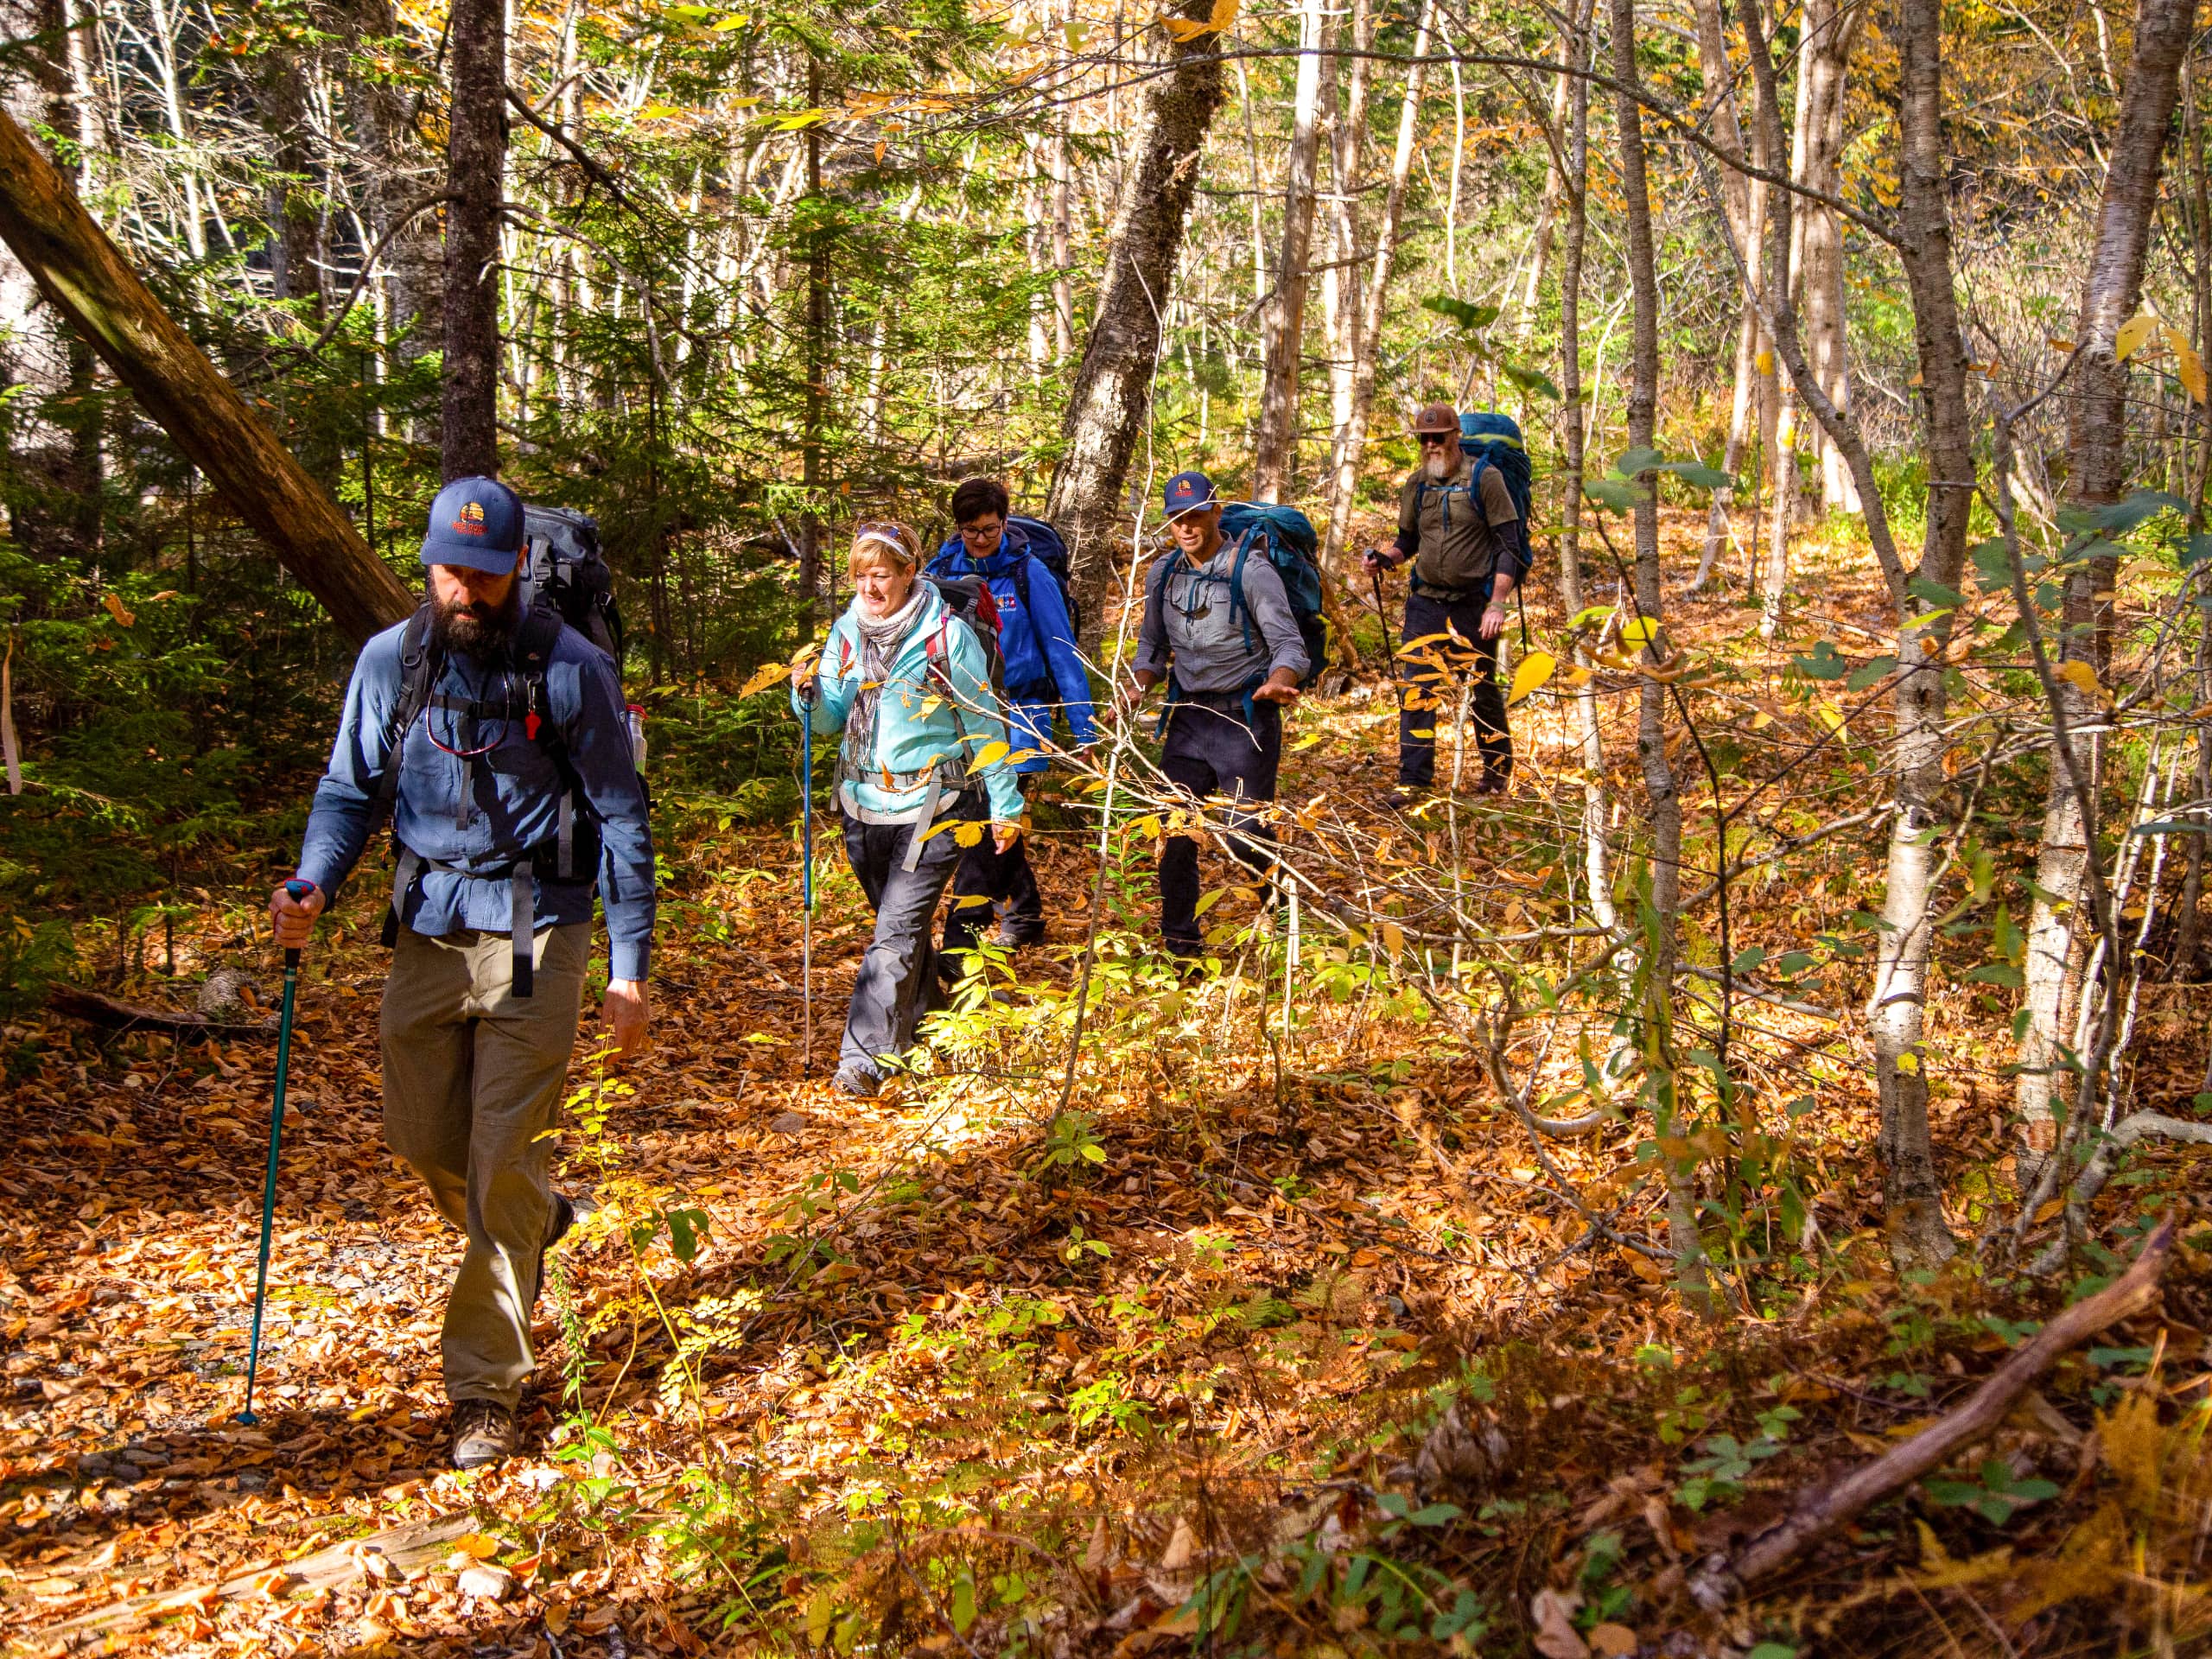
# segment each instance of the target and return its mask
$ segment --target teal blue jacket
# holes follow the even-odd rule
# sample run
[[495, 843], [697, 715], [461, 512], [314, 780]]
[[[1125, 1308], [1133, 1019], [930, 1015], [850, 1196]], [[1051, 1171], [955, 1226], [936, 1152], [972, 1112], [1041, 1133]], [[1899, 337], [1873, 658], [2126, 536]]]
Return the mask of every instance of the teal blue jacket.
[[[925, 780], [887, 785], [886, 772], [912, 779], [948, 761], [964, 760], [985, 789], [993, 820], [1018, 823], [1024, 809], [1014, 771], [1007, 762], [1007, 740], [1003, 709], [989, 683], [988, 658], [972, 632], [932, 594], [926, 597], [923, 618], [906, 636], [892, 662], [878, 702], [871, 753], [845, 755], [846, 790], [853, 804], [874, 819], [895, 818], [918, 812], [925, 798]], [[858, 601], [834, 624], [817, 670], [814, 729], [817, 734], [842, 731], [861, 688], [861, 645], [855, 615]], [[802, 713], [802, 698], [793, 690], [793, 711]], [[980, 768], [974, 762], [988, 751], [994, 757]]]

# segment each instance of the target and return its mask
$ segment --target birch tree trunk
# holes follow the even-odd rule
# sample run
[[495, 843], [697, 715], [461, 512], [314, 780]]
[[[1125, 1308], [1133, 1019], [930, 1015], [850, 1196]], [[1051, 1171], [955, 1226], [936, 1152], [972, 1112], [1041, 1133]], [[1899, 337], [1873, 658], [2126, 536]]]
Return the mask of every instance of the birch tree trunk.
[[[1732, 480], [1742, 474], [1752, 418], [1760, 412], [1762, 391], [1771, 384], [1771, 356], [1754, 306], [1747, 297], [1739, 312], [1734, 353], [1730, 423], [1722, 468]], [[1695, 0], [1700, 71], [1712, 111], [1709, 125], [1715, 143], [1731, 156], [1743, 156], [1745, 148], [1719, 0]], [[1766, 182], [1724, 168], [1721, 178], [1724, 209], [1738, 247], [1755, 255], [1764, 241]], [[1730, 534], [1734, 493], [1732, 486], [1713, 490], [1709, 505], [1706, 542], [1691, 588], [1700, 592], [1710, 582]], [[1767, 165], [1763, 136], [1754, 122], [1751, 144], [1752, 163], [1763, 168]], [[1767, 378], [1763, 382], [1758, 367], [1762, 351], [1769, 352]]]
[[[1793, 175], [1802, 186], [1831, 194], [1840, 194], [1844, 103], [1848, 63], [1867, 13], [1866, 8], [1836, 0], [1807, 0], [1799, 72], [1798, 130], [1793, 143]], [[1840, 410], [1850, 408], [1845, 313], [1842, 221], [1834, 209], [1809, 199], [1801, 204], [1796, 220], [1800, 237], [1795, 276], [1808, 356], [1824, 391]], [[1809, 435], [1821, 471], [1823, 506], [1855, 513], [1860, 510], [1856, 488], [1841, 452], [1817, 425]]]
[[1327, 513], [1322, 568], [1332, 569], [1341, 545], [1339, 525], [1348, 524], [1357, 486], [1358, 451], [1350, 447], [1364, 437], [1354, 430], [1358, 365], [1366, 351], [1358, 263], [1358, 195], [1367, 116], [1369, 52], [1373, 44], [1374, 23], [1369, 0], [1354, 0], [1351, 29], [1354, 54], [1345, 67], [1344, 95], [1339, 107], [1332, 96], [1331, 127], [1333, 191], [1329, 221], [1332, 232], [1328, 266], [1324, 274], [1325, 311], [1328, 334], [1332, 429], [1331, 461], [1326, 482]]
[[[1923, 1046], [1932, 921], [1934, 842], [1943, 822], [1942, 756], [1948, 696], [1939, 658], [1950, 628], [1948, 617], [1923, 628], [1901, 582], [1892, 587], [1899, 623], [1898, 662], [1905, 667], [1893, 695], [1893, 812], [1873, 991], [1867, 1011], [1881, 1107], [1885, 1218], [1892, 1256], [1902, 1265], [1923, 1265], [1949, 1257], [1956, 1247], [1942, 1210], [1928, 1119], [1928, 1057]], [[1966, 386], [1967, 357], [1957, 310], [1948, 211], [1949, 174], [1942, 128], [1943, 53], [1940, 0], [1900, 0], [1900, 256], [1913, 308], [1930, 473], [1925, 532], [1917, 574], [1945, 588], [1961, 581], [1976, 473]]]
[[451, 61], [445, 256], [441, 458], [443, 478], [496, 474], [498, 469], [497, 410], [499, 334], [498, 268], [505, 154], [506, 40], [505, 0], [455, 0], [450, 14], [448, 48]]
[[[1062, 430], [1064, 448], [1049, 493], [1047, 515], [1069, 541], [1073, 576], [1084, 618], [1084, 650], [1094, 657], [1106, 620], [1107, 591], [1123, 516], [1129, 461], [1149, 415], [1162, 316], [1173, 283], [1206, 135], [1224, 99], [1218, 35], [1202, 32], [1166, 48], [1173, 72], [1151, 80], [1130, 145], [1133, 166], [1116, 204], [1094, 318], [1070, 394]], [[1168, 14], [1202, 22], [1212, 14], [1211, 0], [1184, 0]]]
[[1281, 234], [1274, 296], [1263, 320], [1263, 366], [1255, 450], [1253, 499], [1270, 502], [1278, 500], [1295, 469], [1306, 302], [1310, 278], [1310, 252], [1319, 150], [1321, 80], [1332, 16], [1323, 0], [1302, 0], [1300, 15], [1300, 47]]
[[[1637, 744], [1652, 829], [1651, 911], [1643, 953], [1645, 1041], [1655, 1135], [1663, 1142], [1683, 1134], [1672, 1054], [1673, 984], [1677, 958], [1682, 827], [1681, 803], [1665, 748], [1665, 685], [1642, 676]], [[1634, 0], [1611, 0], [1611, 50], [1629, 272], [1633, 302], [1630, 366], [1625, 411], [1630, 448], [1654, 448], [1659, 374], [1659, 300], [1634, 30]], [[1656, 664], [1667, 654], [1660, 630], [1664, 619], [1654, 475], [1645, 474], [1633, 512], [1635, 609], [1648, 629], [1643, 648], [1647, 659]], [[1692, 1203], [1690, 1160], [1669, 1160], [1668, 1219], [1679, 1292], [1687, 1304], [1703, 1309], [1710, 1302], [1710, 1288]]]
[[[1582, 406], [1580, 310], [1587, 226], [1589, 82], [1580, 72], [1589, 67], [1593, 0], [1578, 6], [1567, 45], [1567, 172], [1561, 181], [1565, 206], [1560, 276], [1562, 493], [1557, 542], [1560, 588], [1564, 613], [1572, 619], [1586, 606], [1580, 553], [1586, 433]], [[1592, 916], [1610, 933], [1617, 927], [1609, 847], [1610, 801], [1595, 683], [1589, 676], [1595, 662], [1586, 637], [1578, 632], [1574, 658], [1586, 677], [1573, 692], [1583, 779], [1583, 849], [1585, 880]]]
[[1375, 238], [1374, 262], [1363, 288], [1352, 343], [1350, 409], [1337, 444], [1325, 546], [1331, 562], [1341, 555], [1348, 543], [1359, 468], [1372, 416], [1377, 369], [1376, 346], [1381, 335], [1387, 293], [1392, 275], [1403, 207], [1414, 155], [1435, 0], [1424, 0], [1419, 20], [1394, 149], [1389, 181]]
[[[2127, 481], [2126, 453], [2127, 370], [2115, 357], [2116, 332], [2140, 307], [2146, 253], [2158, 200], [2164, 151], [2195, 15], [2190, 0], [2141, 0], [2075, 336], [2082, 353], [2074, 369], [2067, 411], [2069, 501], [2088, 508], [2118, 500]], [[2031, 1189], [2056, 1141], [2064, 1064], [2060, 1052], [2084, 951], [2076, 918], [2083, 911], [2088, 836], [2099, 833], [2053, 757], [2024, 963], [2026, 1026], [2018, 1049], [2015, 1105], [2020, 1122], [2017, 1169], [2023, 1192]], [[2068, 577], [2061, 656], [2097, 668], [2113, 578], [2099, 560]], [[2081, 687], [2062, 678], [2060, 694], [2094, 791], [2101, 773], [2101, 707]]]

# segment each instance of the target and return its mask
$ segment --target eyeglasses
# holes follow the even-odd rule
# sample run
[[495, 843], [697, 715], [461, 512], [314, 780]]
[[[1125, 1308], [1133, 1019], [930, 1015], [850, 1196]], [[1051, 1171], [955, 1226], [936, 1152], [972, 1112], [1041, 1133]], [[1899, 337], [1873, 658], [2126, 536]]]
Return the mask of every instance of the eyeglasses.
[[1421, 447], [1448, 447], [1453, 440], [1455, 435], [1449, 434], [1424, 432], [1417, 435]]

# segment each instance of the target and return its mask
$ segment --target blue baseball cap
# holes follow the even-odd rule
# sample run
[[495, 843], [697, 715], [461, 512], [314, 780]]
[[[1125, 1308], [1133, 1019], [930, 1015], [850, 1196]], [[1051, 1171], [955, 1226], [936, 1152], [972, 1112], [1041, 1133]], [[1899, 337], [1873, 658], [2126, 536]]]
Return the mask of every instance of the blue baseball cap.
[[1191, 511], [1216, 504], [1217, 496], [1211, 480], [1203, 473], [1193, 470], [1178, 474], [1168, 480], [1164, 492], [1164, 504], [1169, 517], [1176, 517]]
[[513, 570], [524, 538], [523, 505], [512, 491], [495, 480], [474, 475], [456, 480], [444, 486], [433, 503], [420, 556], [423, 565], [456, 565], [494, 575]]

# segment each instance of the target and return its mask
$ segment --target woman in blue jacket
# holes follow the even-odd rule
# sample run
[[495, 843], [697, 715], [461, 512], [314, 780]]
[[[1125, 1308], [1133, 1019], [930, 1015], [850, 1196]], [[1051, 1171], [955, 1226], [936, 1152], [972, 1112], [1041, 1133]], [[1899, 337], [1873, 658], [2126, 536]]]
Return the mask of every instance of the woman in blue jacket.
[[[929, 566], [931, 574], [984, 578], [999, 608], [1007, 709], [1015, 749], [1031, 752], [1014, 766], [1024, 778], [1048, 769], [1056, 709], [1064, 715], [1075, 747], [1094, 741], [1095, 723], [1089, 682], [1058, 577], [1029, 552], [1024, 531], [1009, 523], [1010, 496], [997, 480], [978, 478], [963, 481], [955, 491], [950, 507], [959, 535], [944, 543]], [[945, 921], [941, 971], [957, 971], [956, 953], [971, 950], [984, 920], [995, 911], [998, 944], [1009, 948], [1039, 943], [1045, 936], [1041, 895], [1022, 842], [1002, 853], [987, 841], [969, 849], [953, 880], [954, 904]]]
[[1022, 799], [1004, 756], [978, 768], [971, 763], [980, 752], [1007, 741], [1004, 713], [990, 684], [985, 648], [920, 573], [920, 539], [903, 524], [875, 523], [858, 525], [848, 564], [855, 598], [834, 626], [813, 672], [793, 672], [793, 709], [812, 698], [817, 730], [844, 733], [835, 784], [849, 859], [876, 914], [876, 926], [853, 990], [834, 1086], [849, 1096], [872, 1097], [882, 1079], [879, 1059], [907, 1051], [936, 975], [931, 929], [938, 904], [963, 852], [962, 837], [981, 838], [1002, 854], [1018, 843]]

